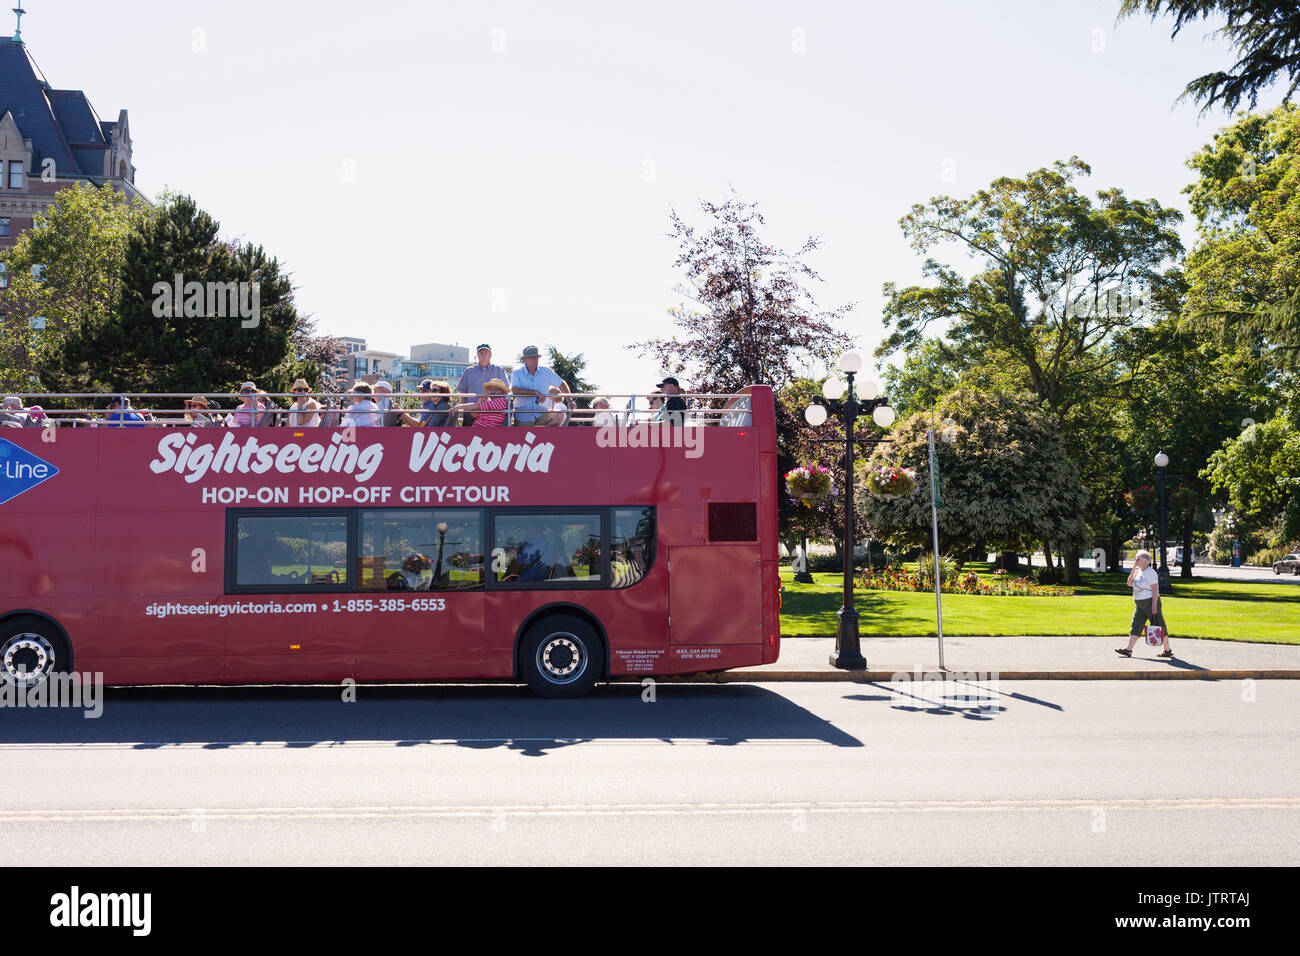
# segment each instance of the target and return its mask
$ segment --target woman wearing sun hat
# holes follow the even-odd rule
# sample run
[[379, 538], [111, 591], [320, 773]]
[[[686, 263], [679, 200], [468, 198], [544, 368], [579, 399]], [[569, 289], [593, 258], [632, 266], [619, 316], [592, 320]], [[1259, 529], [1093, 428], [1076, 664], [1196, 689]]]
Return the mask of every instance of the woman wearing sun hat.
[[208, 414], [210, 407], [209, 402], [202, 396], [195, 396], [184, 402], [185, 412], [185, 420], [190, 427], [216, 427], [219, 423]]
[[310, 397], [311, 386], [302, 378], [298, 378], [292, 385], [290, 390], [293, 395], [294, 400], [290, 407], [288, 418], [289, 427], [316, 427], [320, 425], [321, 419], [320, 411], [321, 407], [320, 403]]
[[476, 413], [473, 423], [474, 427], [503, 427], [505, 420], [505, 414], [508, 407], [508, 387], [503, 378], [494, 378], [485, 382], [483, 386], [486, 396], [474, 403], [466, 403], [455, 406], [453, 413], [465, 412]]

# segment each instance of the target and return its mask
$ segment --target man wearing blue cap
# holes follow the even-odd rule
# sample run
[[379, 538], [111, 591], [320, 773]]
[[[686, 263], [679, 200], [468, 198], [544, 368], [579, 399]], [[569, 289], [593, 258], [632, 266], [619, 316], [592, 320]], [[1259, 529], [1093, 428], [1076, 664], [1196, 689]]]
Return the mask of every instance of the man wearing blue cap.
[[[500, 366], [491, 363], [492, 350], [489, 344], [480, 344], [477, 349], [477, 364], [466, 368], [457, 385], [457, 392], [462, 394], [456, 403], [473, 403], [485, 395], [485, 384], [493, 379], [499, 379], [504, 382], [508, 380], [507, 372]], [[472, 423], [472, 416], [467, 413], [467, 424]]]

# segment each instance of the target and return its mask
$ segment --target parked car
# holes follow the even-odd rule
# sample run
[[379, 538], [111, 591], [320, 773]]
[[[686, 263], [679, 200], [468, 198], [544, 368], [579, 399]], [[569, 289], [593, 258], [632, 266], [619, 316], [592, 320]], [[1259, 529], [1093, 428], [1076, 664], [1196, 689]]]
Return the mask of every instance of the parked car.
[[1278, 561], [1274, 562], [1272, 566], [1275, 574], [1279, 575], [1285, 572], [1289, 572], [1300, 576], [1300, 553], [1293, 552]]
[[[1181, 545], [1173, 549], [1172, 562], [1175, 566], [1181, 566], [1183, 562], [1185, 550]], [[1191, 559], [1189, 563], [1194, 566], [1197, 560], [1194, 550], [1191, 554]]]

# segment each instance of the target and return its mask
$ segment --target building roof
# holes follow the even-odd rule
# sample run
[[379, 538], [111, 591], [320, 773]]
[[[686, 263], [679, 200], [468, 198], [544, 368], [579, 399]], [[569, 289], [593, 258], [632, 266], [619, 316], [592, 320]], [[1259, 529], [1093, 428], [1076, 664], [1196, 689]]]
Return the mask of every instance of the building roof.
[[0, 37], [0, 116], [9, 111], [23, 136], [33, 142], [32, 169], [40, 171], [46, 159], [53, 159], [58, 178], [100, 177], [104, 176], [103, 151], [111, 146], [111, 130], [114, 125], [102, 122], [82, 91], [52, 89], [22, 43], [7, 37]]

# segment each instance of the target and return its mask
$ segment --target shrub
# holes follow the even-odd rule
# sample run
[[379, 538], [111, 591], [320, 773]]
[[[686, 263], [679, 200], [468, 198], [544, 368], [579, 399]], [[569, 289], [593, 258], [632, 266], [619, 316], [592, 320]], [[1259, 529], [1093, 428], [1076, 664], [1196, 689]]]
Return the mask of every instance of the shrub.
[[1062, 583], [1064, 579], [1064, 571], [1053, 567], [1041, 567], [1033, 570], [1031, 575], [1033, 582], [1041, 586], [1054, 586]]
[[[957, 563], [950, 555], [940, 555], [940, 577], [941, 587], [949, 586], [956, 582], [958, 575]], [[918, 559], [918, 575], [929, 587], [933, 587], [934, 581], [934, 554], [925, 554]]]

